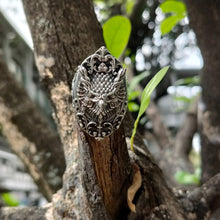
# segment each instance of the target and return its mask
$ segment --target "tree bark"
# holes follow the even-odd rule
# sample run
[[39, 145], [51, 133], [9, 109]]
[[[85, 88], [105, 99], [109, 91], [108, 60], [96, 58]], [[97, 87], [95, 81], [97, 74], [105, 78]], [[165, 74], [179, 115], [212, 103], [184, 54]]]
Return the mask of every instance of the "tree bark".
[[220, 67], [220, 52], [219, 54], [220, 46], [219, 38], [220, 34], [220, 5], [219, 1], [211, 0], [212, 1], [198, 0], [193, 1], [185, 0], [189, 14], [190, 23], [196, 34], [198, 43], [204, 60], [204, 65], [202, 73], [202, 103], [199, 104], [201, 115], [200, 117], [201, 121], [201, 127], [202, 155], [202, 180], [203, 182], [207, 180], [214, 175], [220, 171], [220, 124], [220, 94], [219, 90], [220, 80], [220, 75], [219, 71]]
[[[88, 205], [94, 215], [89, 216], [89, 219], [126, 219], [128, 211], [127, 208], [127, 192], [130, 182], [131, 171], [131, 167], [126, 145], [123, 126], [121, 126], [118, 131], [114, 132], [111, 136], [98, 141], [81, 131], [79, 131], [79, 149], [82, 172], [83, 186], [86, 192], [85, 195], [87, 197]], [[97, 209], [100, 209], [100, 204], [103, 209], [103, 204], [106, 211], [104, 211], [98, 215]], [[104, 217], [103, 213], [106, 213]]]
[[2, 58], [0, 58], [0, 123], [2, 127], [2, 132], [10, 144], [12, 149], [20, 158], [23, 162], [44, 196], [50, 201], [53, 193], [54, 193], [62, 186], [62, 177], [65, 167], [65, 161], [61, 142], [57, 133], [50, 127], [48, 122], [42, 115], [42, 114], [38, 108], [29, 97], [24, 89], [15, 79], [8, 69]]

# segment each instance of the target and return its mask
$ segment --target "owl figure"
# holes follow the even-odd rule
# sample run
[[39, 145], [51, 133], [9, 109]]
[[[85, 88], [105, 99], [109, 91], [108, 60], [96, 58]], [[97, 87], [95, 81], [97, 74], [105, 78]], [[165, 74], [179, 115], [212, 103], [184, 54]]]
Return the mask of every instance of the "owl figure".
[[72, 82], [72, 87], [73, 105], [77, 122], [82, 129], [91, 136], [97, 139], [102, 139], [112, 134], [115, 130], [119, 128], [126, 112], [127, 106], [126, 76], [126, 71], [118, 60], [110, 54], [108, 50], [103, 46], [92, 55], [85, 59], [78, 68]]

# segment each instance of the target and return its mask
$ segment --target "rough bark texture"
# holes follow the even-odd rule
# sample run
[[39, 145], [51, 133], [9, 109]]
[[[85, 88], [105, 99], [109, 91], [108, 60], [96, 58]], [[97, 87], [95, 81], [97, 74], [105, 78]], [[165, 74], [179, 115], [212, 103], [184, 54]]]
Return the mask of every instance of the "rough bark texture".
[[[185, 190], [176, 190], [175, 194], [188, 216], [188, 218], [186, 219], [193, 220], [208, 220], [212, 214], [213, 211], [219, 210], [220, 200], [220, 174], [217, 174], [200, 187], [199, 187], [195, 189], [190, 192]], [[216, 216], [216, 218], [212, 216], [211, 220], [218, 220], [220, 216]]]
[[20, 158], [23, 162], [44, 196], [49, 200], [51, 200], [52, 196], [62, 185], [62, 177], [65, 167], [65, 161], [61, 142], [58, 135], [49, 125], [47, 120], [42, 115], [42, 114], [38, 108], [29, 97], [24, 89], [15, 79], [8, 69], [4, 61], [0, 58], [0, 122], [3, 134], [4, 134], [10, 144], [12, 149]]
[[220, 94], [219, 90], [220, 80], [220, 71], [219, 73], [220, 65], [220, 52], [220, 43], [219, 39], [220, 33], [220, 2], [215, 0], [208, 1], [204, 0], [196, 0], [194, 1], [186, 0], [187, 8], [189, 13], [190, 23], [196, 34], [198, 43], [204, 60], [204, 66], [202, 76], [202, 99], [203, 103], [200, 105], [201, 115], [202, 113], [201, 120], [202, 122], [201, 127], [202, 149], [202, 171], [203, 169], [202, 178], [203, 182], [207, 180], [214, 175], [220, 171], [220, 101]]
[[187, 219], [173, 194], [167, 185], [162, 173], [159, 167], [157, 166], [149, 152], [147, 151], [145, 146], [140, 139], [135, 139], [135, 143], [138, 145], [134, 145], [134, 152], [136, 153], [130, 152], [130, 156], [135, 163], [140, 167], [142, 176], [142, 187], [140, 188], [136, 202], [136, 207], [137, 213], [131, 213], [128, 217], [129, 220], [134, 220], [145, 219], [154, 220], [159, 219], [163, 220], [168, 219], [178, 220]]
[[[95, 216], [91, 216], [89, 219], [126, 219], [126, 201], [127, 190], [130, 182], [131, 168], [124, 135], [123, 126], [116, 132], [108, 138], [98, 141], [91, 137], [85, 134], [81, 131], [79, 131], [79, 148], [81, 161], [82, 177], [84, 186], [83, 186], [86, 192], [87, 199], [89, 202], [87, 207], [92, 207], [92, 212], [96, 213]], [[106, 210], [106, 214], [105, 218], [101, 215], [97, 217], [97, 210], [101, 208], [93, 205], [100, 203], [100, 200], [102, 200]], [[89, 161], [88, 158], [92, 158]]]
[[[113, 134], [110, 138], [106, 138], [100, 141], [96, 141], [92, 138], [86, 134], [86, 139], [90, 146], [89, 146], [91, 157], [94, 162], [95, 172], [97, 177], [98, 183], [102, 191], [103, 198], [105, 206], [111, 217], [111, 219], [123, 219], [125, 215], [124, 211], [126, 206], [127, 197], [127, 191], [130, 181], [131, 170], [131, 166], [127, 150], [123, 126], [121, 126], [119, 130]], [[90, 170], [86, 170], [87, 174]]]

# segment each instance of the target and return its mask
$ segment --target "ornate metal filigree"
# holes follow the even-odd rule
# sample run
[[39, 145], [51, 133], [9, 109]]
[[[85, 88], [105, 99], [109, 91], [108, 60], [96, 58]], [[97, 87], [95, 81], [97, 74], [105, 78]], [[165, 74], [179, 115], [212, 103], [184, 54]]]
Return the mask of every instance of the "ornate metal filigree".
[[90, 135], [98, 139], [101, 139], [112, 134], [114, 130], [119, 128], [126, 112], [127, 106], [126, 77], [125, 75], [126, 71], [122, 66], [122, 64], [114, 57], [113, 57], [105, 47], [102, 47], [92, 55], [85, 59], [78, 68], [72, 83], [73, 105], [77, 121], [82, 129]]

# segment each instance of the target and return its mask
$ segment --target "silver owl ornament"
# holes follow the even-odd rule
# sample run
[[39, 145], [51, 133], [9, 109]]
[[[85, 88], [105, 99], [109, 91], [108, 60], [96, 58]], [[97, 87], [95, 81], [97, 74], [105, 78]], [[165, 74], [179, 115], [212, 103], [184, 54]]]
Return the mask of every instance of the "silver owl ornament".
[[126, 112], [127, 106], [126, 76], [126, 71], [118, 60], [110, 54], [108, 50], [103, 46], [92, 55], [86, 58], [78, 68], [72, 82], [72, 87], [73, 105], [77, 122], [82, 129], [91, 136], [97, 139], [102, 139], [112, 134], [115, 130], [119, 128]]

